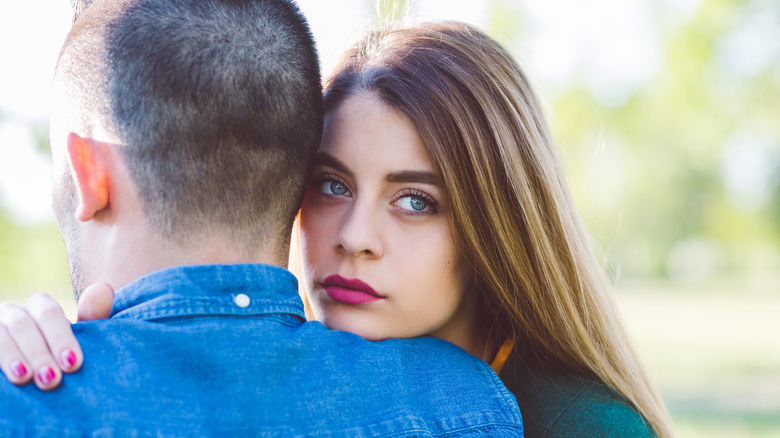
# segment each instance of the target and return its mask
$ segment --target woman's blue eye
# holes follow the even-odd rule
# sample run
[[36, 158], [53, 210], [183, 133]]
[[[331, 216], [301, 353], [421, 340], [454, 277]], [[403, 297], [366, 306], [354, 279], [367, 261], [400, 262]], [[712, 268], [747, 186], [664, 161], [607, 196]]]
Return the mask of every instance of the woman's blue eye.
[[326, 194], [343, 195], [347, 193], [348, 191], [344, 184], [337, 181], [331, 180], [321, 182], [321, 191]]
[[424, 210], [428, 207], [428, 203], [423, 199], [419, 197], [413, 196], [405, 196], [400, 198], [398, 202], [399, 207], [407, 210], [420, 211]]
[[337, 195], [342, 195], [346, 193], [347, 191], [346, 187], [342, 184], [336, 181], [334, 181], [330, 183], [330, 188], [331, 192]]

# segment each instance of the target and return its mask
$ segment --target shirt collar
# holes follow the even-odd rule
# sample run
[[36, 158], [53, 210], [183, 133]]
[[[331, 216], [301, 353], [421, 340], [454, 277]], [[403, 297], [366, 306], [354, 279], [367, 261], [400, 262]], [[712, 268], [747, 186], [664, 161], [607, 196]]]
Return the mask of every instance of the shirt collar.
[[288, 271], [280, 267], [260, 264], [239, 264], [235, 265], [198, 265], [169, 268], [151, 273], [116, 291], [111, 317], [147, 320], [185, 316], [223, 315], [246, 316], [281, 313], [291, 314], [305, 321], [302, 302], [297, 291], [297, 279]]

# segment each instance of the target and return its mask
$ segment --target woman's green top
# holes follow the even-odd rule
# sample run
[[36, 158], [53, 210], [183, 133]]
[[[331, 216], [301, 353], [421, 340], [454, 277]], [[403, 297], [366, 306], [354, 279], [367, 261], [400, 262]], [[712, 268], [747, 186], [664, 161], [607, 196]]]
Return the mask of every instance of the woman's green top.
[[602, 382], [580, 378], [558, 370], [551, 366], [543, 364], [540, 360], [527, 358], [518, 351], [513, 351], [500, 371], [499, 376], [508, 388], [516, 397], [522, 414], [526, 438], [605, 437], [628, 437], [649, 438], [657, 436], [632, 405]]

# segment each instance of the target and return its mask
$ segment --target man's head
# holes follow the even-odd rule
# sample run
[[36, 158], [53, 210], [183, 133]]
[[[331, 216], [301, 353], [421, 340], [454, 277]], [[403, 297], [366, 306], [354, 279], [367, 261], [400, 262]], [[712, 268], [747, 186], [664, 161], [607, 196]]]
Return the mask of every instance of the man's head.
[[[113, 219], [102, 207], [110, 207], [113, 175], [127, 172], [145, 219], [160, 239], [186, 249], [215, 233], [225, 235], [239, 249], [251, 254], [263, 244], [281, 252], [301, 199], [311, 158], [319, 142], [322, 122], [319, 71], [315, 49], [306, 22], [294, 5], [284, 0], [99, 0], [81, 12], [61, 52], [55, 75], [51, 136], [55, 165], [63, 176], [55, 194], [54, 208], [73, 263], [93, 245], [103, 244], [78, 236], [80, 228], [93, 219]], [[96, 206], [90, 210], [88, 190], [104, 184], [106, 195], [98, 189]], [[80, 290], [91, 277], [73, 285]], [[71, 266], [77, 283], [79, 266]]]

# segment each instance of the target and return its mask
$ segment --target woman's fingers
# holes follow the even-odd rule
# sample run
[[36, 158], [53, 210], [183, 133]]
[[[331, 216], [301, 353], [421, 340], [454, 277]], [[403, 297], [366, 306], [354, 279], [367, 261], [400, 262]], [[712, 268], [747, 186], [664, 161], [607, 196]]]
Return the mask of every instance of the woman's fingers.
[[79, 299], [77, 312], [78, 314], [78, 321], [84, 321], [109, 318], [113, 305], [114, 291], [112, 287], [105, 283], [96, 283], [87, 287], [82, 293]]
[[[68, 373], [78, 370], [83, 362], [83, 353], [73, 333], [70, 323], [59, 304], [47, 294], [39, 293], [32, 296], [24, 307], [9, 303], [0, 303], [0, 368], [9, 380], [18, 385], [24, 385], [32, 379], [41, 390], [50, 390], [56, 388], [61, 381], [63, 372]], [[109, 318], [113, 303], [113, 290], [109, 284], [98, 283], [90, 286], [81, 294], [78, 307], [78, 317], [80, 321]]]
[[54, 389], [61, 380], [61, 372], [57, 362], [52, 355], [42, 333], [39, 329], [34, 318], [22, 307], [9, 303], [1, 303], [0, 308], [0, 342], [2, 346], [2, 356], [0, 360], [4, 372], [9, 380], [17, 384], [25, 384], [32, 377], [39, 388], [45, 390]]
[[17, 385], [22, 385], [28, 383], [32, 378], [31, 366], [17, 346], [7, 329], [4, 320], [12, 310], [5, 308], [10, 303], [1, 303], [0, 308], [0, 367], [7, 378], [13, 383]]
[[80, 346], [73, 333], [70, 322], [65, 315], [59, 303], [46, 293], [39, 293], [32, 296], [25, 305], [28, 312], [35, 320], [39, 329], [48, 345], [51, 354], [57, 362], [60, 370], [66, 373], [71, 373], [76, 371], [82, 366], [83, 356]]

